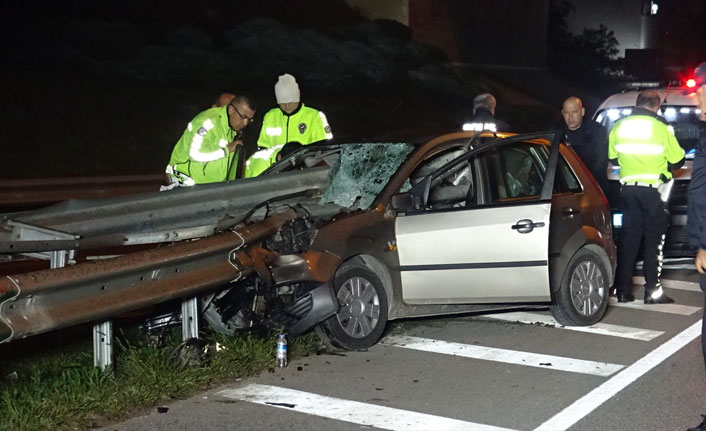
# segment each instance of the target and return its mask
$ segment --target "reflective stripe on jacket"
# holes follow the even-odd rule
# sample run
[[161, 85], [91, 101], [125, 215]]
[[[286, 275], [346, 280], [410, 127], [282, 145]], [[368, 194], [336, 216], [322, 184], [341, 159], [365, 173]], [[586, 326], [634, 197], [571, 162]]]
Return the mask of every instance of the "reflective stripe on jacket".
[[617, 159], [620, 166], [620, 178], [622, 183], [638, 182], [653, 184], [661, 184], [660, 174], [669, 179], [672, 175], [668, 168], [668, 164], [678, 164], [684, 157], [684, 151], [679, 145], [672, 129], [661, 117], [643, 108], [636, 108], [634, 114], [623, 118], [614, 125], [609, 135], [609, 144], [608, 155], [609, 159]]
[[275, 147], [262, 149], [251, 155], [245, 163], [244, 178], [248, 178], [257, 176], [277, 161], [276, 157], [284, 145], [276, 145]]
[[237, 154], [227, 151], [227, 145], [235, 139], [237, 132], [231, 129], [228, 120], [227, 106], [208, 109], [198, 114], [188, 125], [182, 136], [174, 147], [166, 172], [180, 182], [180, 177], [190, 179], [182, 185], [188, 185], [217, 182], [235, 178], [235, 167], [237, 163]]
[[289, 142], [297, 142], [306, 145], [319, 141], [334, 138], [330, 127], [324, 113], [300, 103], [299, 108], [290, 115], [285, 114], [279, 107], [273, 108], [265, 114], [257, 145], [261, 148], [271, 148], [277, 145], [283, 145]]

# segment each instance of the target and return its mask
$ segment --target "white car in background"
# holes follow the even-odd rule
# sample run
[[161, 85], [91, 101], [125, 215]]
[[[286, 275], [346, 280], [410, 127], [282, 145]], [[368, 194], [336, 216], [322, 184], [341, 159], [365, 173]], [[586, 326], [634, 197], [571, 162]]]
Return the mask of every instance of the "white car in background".
[[[668, 206], [670, 214], [669, 225], [665, 241], [664, 253], [666, 257], [684, 257], [693, 255], [689, 248], [686, 231], [687, 209], [687, 191], [692, 169], [695, 145], [702, 134], [706, 133], [699, 119], [700, 110], [697, 105], [695, 94], [696, 88], [681, 86], [658, 87], [657, 84], [644, 83], [633, 90], [611, 95], [598, 107], [593, 119], [604, 126], [608, 133], [617, 120], [632, 113], [639, 92], [645, 89], [655, 89], [660, 95], [663, 101], [659, 114], [669, 122], [679, 143], [686, 152], [686, 162], [674, 176], [675, 180]], [[606, 193], [610, 202], [613, 215], [613, 224], [616, 237], [619, 237], [622, 226], [622, 215], [619, 204], [619, 167], [608, 166], [609, 189]]]

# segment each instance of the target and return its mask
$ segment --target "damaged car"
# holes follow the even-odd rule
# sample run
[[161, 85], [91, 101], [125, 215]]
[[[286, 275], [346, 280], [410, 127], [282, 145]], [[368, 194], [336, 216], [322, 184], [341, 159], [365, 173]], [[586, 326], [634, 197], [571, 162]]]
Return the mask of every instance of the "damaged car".
[[255, 271], [202, 298], [203, 316], [214, 329], [230, 335], [257, 327], [283, 328], [294, 335], [314, 327], [333, 345], [348, 349], [365, 349], [380, 340], [388, 320], [516, 308], [549, 308], [556, 320], [563, 325], [593, 325], [601, 319], [607, 308], [616, 262], [609, 207], [605, 196], [575, 153], [550, 132], [526, 135], [461, 132], [415, 142], [389, 142], [307, 145], [271, 167], [264, 175], [275, 176], [301, 170], [326, 173], [325, 187], [268, 200], [252, 210], [262, 218], [283, 208], [295, 209], [297, 216], [286, 222], [275, 234], [234, 253], [232, 264], [252, 266]]

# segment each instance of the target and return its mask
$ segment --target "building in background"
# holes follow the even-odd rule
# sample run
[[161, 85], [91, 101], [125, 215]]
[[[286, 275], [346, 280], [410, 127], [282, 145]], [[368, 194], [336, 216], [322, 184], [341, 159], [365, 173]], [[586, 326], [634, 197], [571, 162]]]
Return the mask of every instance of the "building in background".
[[593, 0], [589, 2], [578, 0], [569, 0], [575, 11], [567, 18], [568, 30], [575, 34], [580, 34], [584, 28], [596, 28], [601, 24], [612, 30], [619, 44], [620, 56], [624, 56], [627, 49], [652, 49], [657, 47], [657, 38], [659, 34], [658, 22], [660, 9], [658, 1], [632, 0]]
[[567, 20], [569, 32], [576, 34], [581, 34], [585, 28], [596, 28], [603, 25], [612, 31], [618, 42], [619, 57], [625, 57], [624, 71], [627, 76], [639, 79], [658, 79], [663, 75], [663, 68], [659, 49], [660, 23], [660, 0], [593, 0], [589, 2], [577, 0], [569, 0], [574, 8], [574, 13], [570, 14]]
[[479, 66], [533, 68], [542, 69], [546, 68], [547, 49], [547, 35], [549, 0], [511, 0], [499, 2], [491, 2], [480, 0], [389, 0], [382, 2], [374, 0], [346, 0], [347, 3], [369, 17], [396, 20], [409, 27], [415, 40], [437, 47], [444, 52], [451, 62]]

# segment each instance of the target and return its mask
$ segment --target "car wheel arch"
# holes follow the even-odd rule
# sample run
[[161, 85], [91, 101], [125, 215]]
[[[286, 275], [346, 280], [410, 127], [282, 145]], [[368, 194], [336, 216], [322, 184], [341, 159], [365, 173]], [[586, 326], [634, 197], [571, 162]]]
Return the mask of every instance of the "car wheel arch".
[[586, 245], [586, 237], [583, 230], [576, 230], [568, 239], [564, 241], [558, 253], [554, 253], [550, 254], [550, 264], [549, 271], [551, 292], [556, 292], [560, 287], [564, 272], [566, 267], [574, 256], [582, 247]]
[[[600, 275], [608, 276], [609, 280], [612, 276], [610, 266], [606, 266], [609, 262], [602, 248], [595, 244], [586, 244], [577, 251], [571, 258], [568, 265], [564, 269], [564, 276], [561, 283], [561, 289], [552, 292], [552, 302], [550, 306], [551, 313], [560, 324], [568, 326], [585, 326], [595, 324], [604, 316], [609, 300], [609, 292], [611, 284], [607, 282], [600, 282]], [[591, 305], [587, 300], [588, 296], [593, 296], [595, 292], [603, 301], [596, 306], [595, 313], [587, 314], [581, 312], [577, 307], [571, 279], [577, 275], [576, 269], [586, 264], [591, 265], [596, 269], [597, 279], [594, 275], [590, 275], [590, 280], [595, 280], [595, 284], [583, 285], [584, 281], [580, 281], [581, 285], [578, 289], [588, 289], [588, 291], [578, 294], [581, 302], [578, 306], [583, 310], [583, 305]], [[593, 304], [597, 305], [594, 299]], [[585, 298], [580, 298], [582, 294]], [[594, 274], [590, 272], [585, 274]]]

